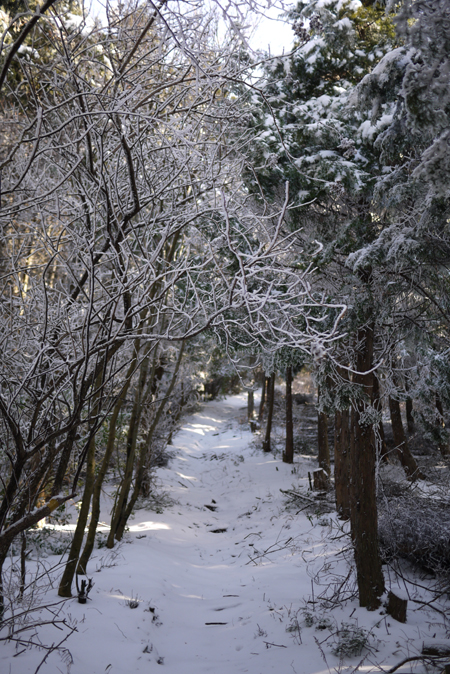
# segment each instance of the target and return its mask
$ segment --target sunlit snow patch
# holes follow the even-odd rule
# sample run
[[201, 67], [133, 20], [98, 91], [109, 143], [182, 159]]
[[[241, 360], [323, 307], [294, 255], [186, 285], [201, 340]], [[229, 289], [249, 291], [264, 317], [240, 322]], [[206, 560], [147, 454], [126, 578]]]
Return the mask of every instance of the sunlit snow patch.
[[180, 472], [176, 472], [176, 476], [177, 475], [182, 478], [188, 480], [194, 481], [195, 482], [199, 480], [197, 478], [193, 476], [189, 476], [185, 475]]
[[187, 432], [191, 432], [204, 436], [207, 432], [216, 430], [216, 426], [210, 426], [203, 424], [190, 424], [189, 427], [182, 427], [182, 429], [180, 430]]
[[146, 530], [168, 530], [172, 528], [165, 523], [148, 521], [147, 522], [143, 522], [133, 525], [129, 527], [130, 532], [140, 532]]

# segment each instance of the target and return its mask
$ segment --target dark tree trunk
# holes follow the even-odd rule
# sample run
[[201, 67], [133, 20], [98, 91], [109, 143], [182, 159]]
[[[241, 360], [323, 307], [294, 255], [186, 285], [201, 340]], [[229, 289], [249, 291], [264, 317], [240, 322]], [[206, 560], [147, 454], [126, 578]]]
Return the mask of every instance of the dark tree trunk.
[[84, 537], [85, 529], [89, 514], [92, 493], [94, 488], [95, 474], [95, 436], [90, 440], [86, 463], [86, 474], [84, 490], [79, 513], [77, 523], [64, 572], [59, 585], [58, 594], [61, 597], [72, 597], [72, 585]]
[[373, 367], [373, 327], [362, 328], [358, 333], [357, 372], [352, 380], [360, 387], [363, 397], [356, 400], [351, 415], [354, 436], [351, 443], [351, 528], [354, 547], [360, 605], [373, 611], [380, 606], [380, 597], [384, 591], [384, 581], [378, 543], [376, 489], [376, 452], [372, 425], [363, 423], [362, 419], [367, 403], [372, 402], [373, 386], [373, 373], [366, 373]]
[[100, 515], [100, 500], [104, 479], [110, 463], [115, 444], [116, 426], [118, 417], [124, 403], [131, 381], [131, 369], [127, 378], [126, 384], [119, 398], [114, 407], [109, 424], [109, 430], [107, 446], [105, 452], [100, 469], [95, 479], [92, 498], [92, 505], [91, 518], [84, 548], [79, 560], [78, 567], [78, 573], [86, 575], [87, 565], [95, 545], [95, 537]]
[[265, 438], [263, 442], [263, 452], [271, 452], [271, 434], [273, 414], [274, 400], [275, 374], [275, 372], [273, 372], [270, 377], [267, 386], [268, 411], [267, 418], [266, 431]]
[[248, 391], [247, 402], [247, 414], [249, 422], [252, 418], [253, 420], [254, 410], [254, 393], [253, 389]]
[[19, 589], [20, 597], [23, 598], [25, 590], [26, 584], [26, 547], [27, 541], [26, 536], [26, 532], [22, 530], [21, 535], [21, 540], [20, 563], [20, 585]]
[[262, 388], [261, 397], [258, 416], [258, 421], [261, 422], [263, 417], [264, 410], [266, 398], [266, 393], [268, 386], [269, 378], [264, 376], [263, 379], [262, 384]]
[[79, 428], [76, 424], [67, 435], [62, 452], [60, 454], [60, 458], [56, 473], [52, 491], [52, 496], [59, 494], [62, 490], [63, 484], [67, 474], [67, 470]]
[[283, 462], [293, 464], [294, 452], [293, 424], [292, 403], [292, 367], [288, 366], [286, 369], [286, 400], [285, 398], [286, 406], [286, 439], [285, 450], [283, 454]]
[[127, 434], [126, 452], [127, 456], [124, 474], [120, 485], [111, 516], [111, 524], [109, 533], [105, 547], [112, 548], [114, 545], [114, 538], [120, 521], [123, 519], [132, 483], [133, 473], [136, 460], [136, 448], [140, 424], [145, 402], [151, 393], [156, 392], [160, 373], [162, 378], [160, 362], [158, 358], [158, 351], [154, 350], [152, 366], [150, 369], [150, 359], [148, 353], [141, 363], [137, 385], [134, 396], [134, 401]]
[[410, 435], [414, 433], [415, 427], [415, 422], [413, 412], [413, 401], [411, 397], [406, 398], [406, 410], [407, 430]]
[[409, 449], [402, 421], [399, 401], [389, 397], [389, 404], [394, 442], [398, 456], [408, 478], [414, 480], [419, 479], [423, 479], [424, 477], [415, 459]]
[[334, 456], [334, 467], [336, 506], [339, 519], [350, 520], [350, 492], [349, 488], [350, 476], [350, 443], [349, 420], [349, 410], [343, 410], [335, 412], [335, 433]]

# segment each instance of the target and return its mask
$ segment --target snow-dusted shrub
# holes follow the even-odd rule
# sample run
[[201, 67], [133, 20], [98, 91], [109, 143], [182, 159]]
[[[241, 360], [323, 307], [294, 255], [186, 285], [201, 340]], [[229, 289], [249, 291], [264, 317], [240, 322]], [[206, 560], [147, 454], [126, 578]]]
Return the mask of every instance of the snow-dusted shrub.
[[174, 453], [168, 450], [166, 445], [162, 442], [155, 444], [155, 446], [152, 450], [150, 462], [151, 469], [161, 467], [167, 467], [170, 461], [173, 457]]
[[[71, 534], [66, 531], [60, 531], [56, 530], [52, 527], [31, 528], [27, 533], [27, 555], [33, 558], [37, 558], [46, 557], [52, 555], [62, 555], [66, 553], [71, 541]], [[16, 550], [17, 546], [13, 549]]]
[[382, 552], [386, 558], [401, 557], [406, 558], [435, 573], [443, 573], [450, 576], [450, 504], [428, 498], [418, 497], [410, 492], [401, 496], [395, 496], [380, 504], [379, 513], [379, 535]]
[[[40, 559], [23, 578], [19, 560], [3, 569], [2, 585], [4, 608], [0, 620], [0, 646], [9, 642], [15, 644], [18, 649], [14, 657], [27, 649], [34, 648], [42, 654], [42, 658], [35, 672], [38, 672], [51, 653], [57, 653], [69, 671], [73, 658], [65, 643], [76, 629], [77, 624], [75, 619], [66, 616], [63, 609], [67, 599], [50, 599], [55, 576], [61, 569], [61, 563], [50, 566]], [[45, 628], [45, 632], [41, 632], [41, 628]]]
[[369, 632], [363, 628], [357, 625], [343, 622], [336, 634], [335, 641], [332, 650], [333, 654], [342, 658], [356, 656], [360, 655], [364, 649], [368, 646], [369, 640]]

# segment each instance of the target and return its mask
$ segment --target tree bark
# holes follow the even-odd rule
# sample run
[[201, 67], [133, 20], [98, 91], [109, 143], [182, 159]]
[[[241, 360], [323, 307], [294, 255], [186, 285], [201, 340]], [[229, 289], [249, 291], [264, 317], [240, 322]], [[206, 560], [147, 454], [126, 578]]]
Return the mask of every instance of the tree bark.
[[374, 339], [373, 326], [368, 326], [359, 330], [358, 335], [359, 349], [357, 353], [356, 373], [353, 379], [354, 383], [360, 386], [362, 397], [355, 400], [351, 415], [353, 434], [351, 446], [351, 527], [357, 574], [357, 580], [360, 605], [374, 611], [380, 604], [380, 597], [385, 589], [378, 543], [376, 490], [376, 451], [372, 426], [364, 422], [363, 415], [367, 404], [372, 401], [373, 387], [373, 377], [371, 371], [373, 364], [373, 345]]
[[79, 574], [86, 574], [87, 565], [95, 545], [95, 539], [100, 513], [100, 500], [103, 483], [106, 473], [108, 469], [115, 444], [115, 437], [117, 420], [131, 382], [132, 370], [135, 366], [135, 358], [127, 374], [126, 383], [121, 393], [119, 400], [115, 404], [110, 420], [107, 446], [105, 452], [99, 472], [95, 480], [92, 498], [92, 503], [91, 518], [84, 548], [79, 560], [78, 569]]
[[268, 409], [267, 421], [266, 428], [265, 439], [263, 443], [263, 452], [271, 452], [271, 434], [273, 415], [274, 399], [275, 371], [270, 376], [267, 387]]
[[117, 524], [114, 534], [117, 541], [121, 540], [128, 520], [131, 514], [141, 490], [142, 483], [145, 473], [145, 468], [151, 449], [151, 444], [153, 436], [166, 405], [171, 395], [176, 382], [181, 364], [185, 346], [184, 340], [180, 346], [178, 357], [175, 366], [170, 384], [165, 394], [160, 403], [148, 433], [145, 443], [142, 444], [135, 473], [135, 481], [133, 490], [128, 502]]
[[285, 450], [283, 454], [283, 462], [290, 464], [293, 464], [294, 454], [293, 422], [292, 405], [292, 367], [288, 366], [286, 369], [286, 396], [285, 400], [286, 406], [286, 435]]
[[[115, 502], [111, 518], [111, 525], [109, 534], [107, 540], [106, 547], [111, 548], [114, 546], [114, 536], [119, 522], [124, 513], [132, 481], [135, 463], [136, 445], [145, 396], [144, 391], [146, 385], [149, 366], [149, 358], [147, 354], [140, 367], [139, 380], [137, 384], [127, 437], [127, 457], [124, 476], [119, 491], [117, 499]], [[155, 350], [150, 387], [153, 386], [153, 376], [156, 366], [157, 350]]]
[[399, 401], [389, 397], [389, 405], [395, 446], [397, 451], [397, 454], [408, 478], [412, 480], [423, 479], [424, 476], [409, 449], [402, 421]]
[[350, 476], [350, 443], [349, 420], [349, 409], [345, 410], [338, 410], [335, 414], [335, 433], [334, 456], [334, 471], [335, 485], [336, 507], [339, 519], [350, 520], [350, 492], [349, 488]]
[[258, 416], [258, 421], [261, 422], [263, 417], [264, 410], [266, 398], [266, 393], [268, 385], [269, 380], [270, 379], [264, 376], [263, 379], [262, 384], [262, 388], [261, 397]]
[[[89, 444], [86, 456], [86, 473], [84, 490], [76, 526], [66, 565], [58, 589], [58, 595], [62, 597], [72, 597], [71, 589], [84, 537], [85, 529], [89, 514], [90, 505], [95, 482], [95, 464], [96, 444], [95, 440], [98, 427], [98, 416], [100, 412], [100, 408], [102, 392], [103, 370], [98, 370], [95, 381], [95, 390], [93, 402], [92, 423], [90, 430]], [[74, 480], [78, 480], [77, 475]]]
[[408, 432], [410, 435], [414, 432], [415, 428], [415, 422], [413, 412], [413, 401], [411, 397], [406, 398], [406, 412], [407, 428]]
[[72, 597], [71, 590], [80, 552], [84, 537], [85, 529], [89, 513], [90, 506], [95, 477], [95, 435], [90, 440], [86, 463], [86, 472], [85, 485], [75, 531], [63, 575], [61, 579], [58, 591], [58, 595], [62, 597]]
[[249, 421], [253, 419], [254, 409], [254, 391], [252, 390], [248, 390], [247, 401], [247, 416]]

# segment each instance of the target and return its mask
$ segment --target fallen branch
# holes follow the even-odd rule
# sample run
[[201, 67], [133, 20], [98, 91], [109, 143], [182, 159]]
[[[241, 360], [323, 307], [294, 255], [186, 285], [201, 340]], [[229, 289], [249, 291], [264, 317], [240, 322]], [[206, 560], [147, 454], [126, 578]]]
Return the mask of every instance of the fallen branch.
[[309, 497], [293, 490], [285, 490], [280, 488], [280, 492], [284, 494], [288, 495], [294, 498], [300, 499], [312, 504], [317, 505], [317, 501], [325, 499], [327, 495], [327, 492], [318, 492], [314, 498]]
[[69, 496], [60, 494], [52, 497], [45, 505], [35, 509], [9, 526], [0, 533], [0, 545], [3, 546], [11, 542], [16, 535], [28, 529], [44, 518], [48, 516], [57, 508], [70, 499], [75, 498], [77, 493], [71, 493]]
[[406, 658], [396, 665], [388, 670], [388, 674], [392, 674], [406, 663], [420, 660], [425, 661], [429, 661], [430, 663], [435, 665], [438, 662], [448, 658], [448, 654], [447, 656], [442, 655], [433, 657], [429, 655], [422, 654], [417, 656], [413, 656]]
[[294, 538], [290, 537], [284, 542], [284, 544], [273, 550], [270, 550], [278, 543], [275, 543], [270, 546], [263, 552], [259, 554], [252, 558], [249, 558], [249, 561], [245, 564], [247, 565], [252, 562], [256, 563], [255, 559], [256, 560], [260, 559], [268, 554], [271, 554], [285, 549], [289, 546], [288, 545], [293, 539]]

